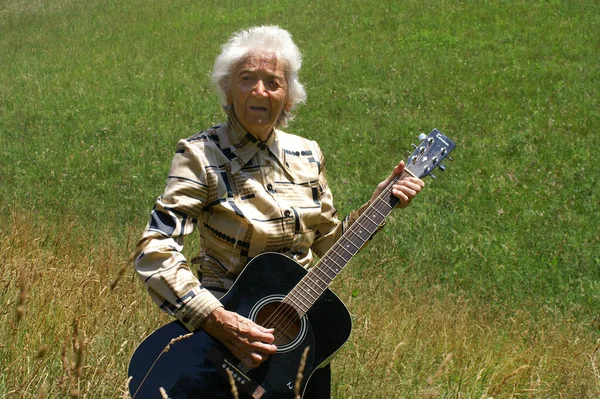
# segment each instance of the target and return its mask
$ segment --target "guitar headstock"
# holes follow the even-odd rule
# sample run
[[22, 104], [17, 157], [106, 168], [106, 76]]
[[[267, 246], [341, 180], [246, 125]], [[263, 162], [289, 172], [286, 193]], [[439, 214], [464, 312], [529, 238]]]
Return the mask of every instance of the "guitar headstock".
[[440, 162], [447, 157], [451, 151], [455, 148], [455, 144], [447, 137], [437, 129], [433, 129], [426, 137], [423, 133], [419, 137], [421, 143], [417, 146], [413, 144], [415, 150], [406, 162], [406, 169], [418, 178], [421, 178], [430, 174], [438, 166], [443, 172], [446, 167]]

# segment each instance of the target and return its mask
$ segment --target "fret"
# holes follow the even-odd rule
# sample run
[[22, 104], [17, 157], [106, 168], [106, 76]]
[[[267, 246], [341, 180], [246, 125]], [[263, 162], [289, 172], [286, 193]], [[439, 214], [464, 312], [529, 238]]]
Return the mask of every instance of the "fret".
[[377, 209], [374, 207], [378, 212], [381, 211], [382, 215], [385, 215], [384, 219], [390, 214], [393, 209], [394, 209], [395, 205], [393, 206], [387, 202], [383, 200], [380, 200], [376, 205], [376, 207], [382, 208], [385, 207], [385, 209]]
[[365, 243], [367, 241], [361, 238], [363, 237], [359, 237], [354, 234], [351, 232], [352, 234], [349, 233], [347, 239], [349, 241], [357, 248], [357, 252]]
[[382, 219], [386, 217], [387, 215], [381, 212], [374, 206], [373, 205], [372, 209], [379, 214], [382, 218]]
[[[343, 260], [346, 262], [348, 262], [351, 258], [353, 254], [352, 254], [347, 251], [350, 255], [351, 255], [349, 259], [347, 259], [336, 251], [336, 247], [338, 246], [333, 245], [335, 246], [331, 247], [331, 252], [335, 253], [338, 256]], [[344, 249], [343, 246], [342, 249]]]
[[313, 270], [315, 271], [311, 271], [307, 276], [308, 280], [309, 280], [312, 282], [314, 282], [312, 278], [313, 276], [315, 277], [323, 283], [324, 283], [324, 287], [323, 287], [319, 284], [317, 284], [317, 285], [321, 291], [321, 289], [324, 290], [328, 285], [330, 283], [324, 280], [317, 274], [317, 270]]
[[[317, 299], [318, 298], [314, 298], [310, 293], [311, 292], [306, 291], [301, 284], [298, 284], [292, 292], [298, 292], [296, 293], [303, 297], [304, 300], [308, 303]], [[306, 294], [311, 297], [310, 298], [310, 299], [305, 296], [304, 294]]]
[[337, 246], [341, 248], [346, 252], [352, 257], [355, 253], [349, 250], [343, 246], [339, 244], [337, 244], [332, 247], [333, 249], [336, 245]]
[[[374, 234], [379, 224], [373, 221], [364, 214], [354, 223], [356, 224], [362, 228], [367, 231], [369, 237], [373, 234]], [[376, 229], [371, 231], [371, 227], [372, 228]]]
[[[374, 221], [365, 213], [360, 217], [363, 219], [365, 219], [370, 222], [377, 227], [381, 224]], [[360, 219], [355, 222], [358, 223]], [[366, 227], [365, 228], [366, 230]]]
[[334, 263], [340, 268], [340, 271], [343, 267], [344, 266], [340, 266], [331, 256], [330, 254], [329, 256], [329, 250], [324, 256], [322, 259], [328, 258], [326, 259], [328, 259]]
[[361, 241], [363, 245], [369, 239], [367, 238], [363, 238], [359, 233], [354, 231], [353, 229], [349, 229], [348, 232], [353, 234], [354, 236], [359, 238]]
[[293, 302], [294, 296], [290, 297], [291, 292], [282, 302], [283, 303], [292, 307], [300, 316], [301, 312], [302, 314], [306, 313], [312, 304], [312, 303], [304, 305], [305, 309], [301, 306], [302, 302], [298, 303]]
[[[322, 259], [322, 261], [318, 264], [321, 265], [321, 264], [334, 273], [334, 275], [336, 275], [341, 271], [343, 267], [340, 267], [338, 264], [338, 268], [339, 269], [335, 270], [332, 268]], [[327, 257], [327, 254], [326, 255]]]
[[[308, 299], [304, 294], [309, 295], [311, 300], [315, 301], [319, 298], [317, 295], [316, 299], [311, 293], [309, 290], [310, 290], [310, 286], [306, 286], [306, 284], [298, 284], [296, 287], [296, 288], [298, 292], [305, 300]], [[307, 289], [308, 287], [308, 291]]]
[[[301, 310], [303, 304], [307, 311], [316, 299], [311, 297], [310, 299], [306, 298], [302, 293], [300, 290], [295, 289], [287, 296], [291, 295], [290, 300], [291, 303], [289, 303], [290, 306], [294, 306]], [[301, 296], [302, 298], [299, 297]]]
[[340, 243], [343, 239], [344, 240], [348, 242], [354, 246], [357, 252], [360, 248], [360, 247], [355, 244], [348, 238], [344, 236], [343, 235], [340, 239]]
[[[368, 230], [365, 226], [360, 223], [361, 222], [361, 218], [360, 218], [353, 224], [352, 228], [353, 227], [356, 225], [357, 225], [368, 232], [366, 233], [370, 233], [365, 241], [373, 234], [374, 234], [375, 231], [372, 232]], [[360, 232], [359, 230], [358, 234], [362, 234], [361, 230]], [[352, 230], [352, 229], [353, 228], [349, 229]]]

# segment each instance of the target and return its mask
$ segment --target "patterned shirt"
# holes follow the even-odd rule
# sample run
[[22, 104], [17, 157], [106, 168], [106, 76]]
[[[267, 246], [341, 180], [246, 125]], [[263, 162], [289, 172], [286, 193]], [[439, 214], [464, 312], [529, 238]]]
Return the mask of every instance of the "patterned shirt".
[[[339, 220], [325, 176], [325, 164], [322, 152], [316, 142], [275, 129], [265, 142], [259, 141], [243, 129], [233, 118], [229, 118], [228, 123], [215, 126], [179, 142], [173, 159], [164, 192], [157, 200], [151, 214], [150, 220], [134, 253], [134, 264], [137, 272], [155, 302], [165, 311], [175, 316], [191, 331], [198, 329], [206, 316], [222, 304], [216, 299], [228, 289], [250, 259], [263, 252], [278, 252], [288, 255], [308, 269], [311, 265], [315, 255], [322, 256], [366, 208], [366, 204], [343, 220]], [[190, 262], [198, 268], [199, 280], [194, 274], [182, 253], [184, 237], [193, 232], [197, 226], [199, 230], [201, 253]]]

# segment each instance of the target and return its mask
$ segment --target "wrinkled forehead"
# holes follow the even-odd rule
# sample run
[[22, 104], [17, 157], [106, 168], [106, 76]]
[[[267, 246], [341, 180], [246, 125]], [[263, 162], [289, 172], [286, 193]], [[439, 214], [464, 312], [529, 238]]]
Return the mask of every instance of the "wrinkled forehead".
[[286, 72], [285, 63], [273, 53], [258, 50], [247, 53], [235, 66], [233, 70], [233, 75], [238, 75], [241, 73], [259, 71], [265, 72], [275, 76], [284, 77]]

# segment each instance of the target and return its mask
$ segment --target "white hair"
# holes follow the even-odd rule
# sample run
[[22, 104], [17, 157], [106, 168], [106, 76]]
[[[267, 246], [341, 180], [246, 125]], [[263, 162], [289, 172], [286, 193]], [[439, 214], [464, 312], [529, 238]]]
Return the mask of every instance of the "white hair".
[[[212, 74], [212, 79], [216, 86], [222, 104], [226, 112], [231, 108], [227, 101], [228, 95], [231, 88], [232, 76], [235, 67], [249, 55], [256, 52], [265, 52], [274, 54], [277, 59], [283, 62], [285, 75], [288, 86], [288, 99], [291, 104], [291, 110], [306, 100], [306, 93], [298, 78], [298, 74], [302, 61], [302, 55], [294, 42], [289, 32], [277, 26], [258, 26], [235, 32], [222, 47], [222, 51], [216, 59]], [[277, 126], [285, 126], [293, 117], [292, 113], [284, 109], [277, 122]]]

